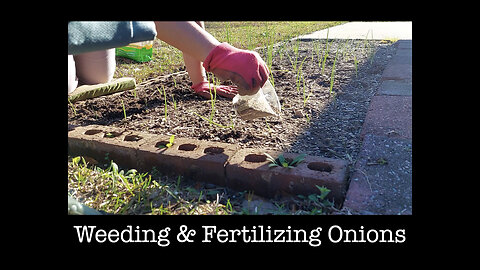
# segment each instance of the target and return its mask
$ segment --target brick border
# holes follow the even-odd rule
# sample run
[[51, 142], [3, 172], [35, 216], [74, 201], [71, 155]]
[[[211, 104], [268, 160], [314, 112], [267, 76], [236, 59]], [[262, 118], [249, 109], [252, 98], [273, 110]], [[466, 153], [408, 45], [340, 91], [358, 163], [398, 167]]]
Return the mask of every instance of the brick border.
[[141, 170], [151, 170], [154, 166], [158, 171], [180, 175], [200, 181], [211, 183], [240, 191], [251, 190], [254, 194], [269, 198], [274, 198], [314, 194], [320, 193], [316, 186], [325, 186], [331, 190], [327, 198], [334, 201], [337, 206], [343, 204], [348, 184], [348, 163], [343, 160], [327, 158], [316, 156], [306, 156], [303, 162], [299, 164], [294, 168], [268, 167], [269, 162], [264, 154], [265, 152], [275, 157], [281, 154], [287, 159], [293, 159], [298, 155], [293, 153], [285, 153], [263, 149], [241, 148], [237, 145], [182, 138], [175, 138], [174, 145], [168, 148], [159, 148], [155, 146], [161, 142], [165, 143], [169, 141], [169, 136], [127, 130], [113, 127], [97, 125], [71, 127], [68, 133], [68, 148], [70, 154], [88, 156], [98, 160], [103, 160], [106, 155], [122, 166], [131, 167]]

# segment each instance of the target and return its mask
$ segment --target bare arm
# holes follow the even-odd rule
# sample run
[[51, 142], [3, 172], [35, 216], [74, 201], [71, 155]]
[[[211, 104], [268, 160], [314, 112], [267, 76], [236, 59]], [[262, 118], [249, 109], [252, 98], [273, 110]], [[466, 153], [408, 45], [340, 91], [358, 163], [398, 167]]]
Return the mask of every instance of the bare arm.
[[182, 21], [176, 22], [161, 22], [155, 21], [157, 33], [157, 38], [158, 38], [186, 53], [190, 55], [199, 61], [203, 62], [211, 50], [221, 43], [220, 42], [195, 22], [186, 22]]

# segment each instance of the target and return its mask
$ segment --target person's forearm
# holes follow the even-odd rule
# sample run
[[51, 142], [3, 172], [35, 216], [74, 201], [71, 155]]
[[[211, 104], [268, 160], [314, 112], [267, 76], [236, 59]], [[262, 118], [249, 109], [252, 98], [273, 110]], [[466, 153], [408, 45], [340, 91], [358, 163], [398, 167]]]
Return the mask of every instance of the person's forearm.
[[194, 22], [161, 22], [155, 21], [157, 33], [157, 37], [163, 41], [192, 56], [201, 62], [203, 62], [211, 50], [221, 43], [220, 42]]

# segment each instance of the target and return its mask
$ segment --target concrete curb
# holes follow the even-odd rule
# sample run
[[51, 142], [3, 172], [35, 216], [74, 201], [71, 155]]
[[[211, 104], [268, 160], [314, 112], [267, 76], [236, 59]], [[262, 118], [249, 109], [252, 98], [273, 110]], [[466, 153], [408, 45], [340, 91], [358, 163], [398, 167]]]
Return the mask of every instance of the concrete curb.
[[396, 53], [390, 61], [382, 74], [382, 82], [376, 94], [372, 99], [362, 128], [361, 135], [363, 142], [359, 156], [354, 167], [345, 201], [343, 207], [354, 211], [359, 214], [406, 215], [412, 215], [412, 40], [400, 40], [396, 43], [397, 49]]

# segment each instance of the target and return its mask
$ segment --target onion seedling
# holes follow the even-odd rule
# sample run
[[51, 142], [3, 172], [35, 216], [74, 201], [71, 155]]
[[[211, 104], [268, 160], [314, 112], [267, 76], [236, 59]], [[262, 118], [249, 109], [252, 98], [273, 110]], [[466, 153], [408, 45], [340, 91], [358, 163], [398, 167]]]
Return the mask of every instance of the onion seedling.
[[294, 47], [293, 48], [294, 55], [295, 59], [293, 62], [292, 59], [288, 53], [287, 54], [288, 57], [292, 65], [293, 71], [295, 73], [297, 73], [297, 64], [299, 53], [299, 40], [297, 39]]
[[127, 120], [125, 108], [123, 100], [121, 100], [123, 111], [125, 121], [126, 120]]
[[215, 113], [216, 92], [216, 88], [215, 77], [216, 76], [212, 75], [213, 87], [213, 95], [212, 92], [212, 88], [210, 85], [210, 80], [208, 80], [209, 84], [209, 91], [211, 99], [211, 111], [209, 120], [210, 124], [210, 126], [213, 121], [213, 117]]
[[[326, 60], [329, 54], [329, 41], [328, 37], [329, 33], [329, 29], [327, 29], [326, 46], [325, 52], [322, 63], [321, 64], [321, 72], [320, 72], [322, 75], [325, 67]], [[320, 66], [320, 61], [319, 64]]]
[[[166, 121], [167, 118], [167, 101], [165, 89], [163, 85], [162, 86], [164, 97], [164, 117]], [[161, 97], [162, 93], [158, 87], [157, 86], [157, 90], [160, 94]]]
[[333, 85], [334, 81], [335, 71], [336, 62], [338, 54], [338, 50], [337, 49], [334, 61], [332, 68], [332, 71], [330, 81], [330, 86], [329, 90], [330, 96], [333, 92]]
[[308, 56], [305, 56], [297, 70], [296, 75], [296, 84], [297, 92], [299, 92], [300, 88], [300, 82], [302, 78], [303, 80], [303, 71], [302, 69], [304, 61], [305, 61]]
[[165, 121], [167, 118], [167, 98], [164, 86], [162, 85], [163, 92], [164, 96], [164, 107]]
[[177, 106], [176, 102], [174, 96], [174, 95], [172, 95], [172, 99], [174, 107], [175, 112], [177, 108]]
[[222, 128], [229, 128], [234, 129], [234, 124], [232, 118], [230, 118], [231, 124], [229, 126], [225, 126], [215, 122], [210, 119], [207, 118], [195, 112], [191, 111], [190, 112], [192, 113], [206, 121], [207, 121], [211, 124], [215, 125]]

